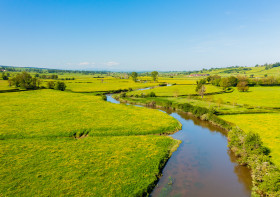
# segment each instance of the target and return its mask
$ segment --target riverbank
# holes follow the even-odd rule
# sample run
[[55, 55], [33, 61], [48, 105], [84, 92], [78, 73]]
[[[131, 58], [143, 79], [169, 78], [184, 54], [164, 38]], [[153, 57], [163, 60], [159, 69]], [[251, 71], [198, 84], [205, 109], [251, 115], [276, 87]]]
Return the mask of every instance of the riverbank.
[[253, 183], [252, 194], [254, 196], [279, 196], [279, 187], [280, 173], [276, 166], [271, 161], [269, 153], [269, 149], [264, 146], [263, 143], [258, 135], [254, 133], [246, 133], [240, 129], [236, 126], [216, 116], [214, 112], [206, 108], [191, 105], [186, 103], [184, 104], [179, 104], [169, 101], [163, 102], [162, 99], [160, 103], [155, 100], [150, 99], [148, 103], [140, 99], [134, 100], [130, 97], [123, 98], [116, 98], [123, 102], [128, 102], [133, 104], [142, 105], [153, 107], [172, 108], [172, 109], [190, 113], [199, 118], [210, 122], [213, 124], [225, 129], [228, 131], [228, 146], [234, 153], [238, 158], [238, 162], [242, 165], [247, 165], [251, 169], [252, 183]]

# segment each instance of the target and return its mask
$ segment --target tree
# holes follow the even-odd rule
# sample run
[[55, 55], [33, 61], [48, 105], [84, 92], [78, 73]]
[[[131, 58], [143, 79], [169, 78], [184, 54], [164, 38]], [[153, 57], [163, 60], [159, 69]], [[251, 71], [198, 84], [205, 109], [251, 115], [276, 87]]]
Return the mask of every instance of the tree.
[[227, 79], [229, 79], [229, 84], [231, 87], [235, 87], [237, 85], [238, 81], [238, 79], [236, 77], [232, 76], [231, 76]]
[[64, 91], [66, 88], [66, 84], [63, 82], [57, 81], [55, 84], [54, 88], [55, 90], [59, 90]]
[[237, 85], [237, 87], [238, 91], [243, 92], [250, 90], [249, 89], [248, 82], [246, 81], [240, 81]]
[[18, 87], [25, 89], [34, 89], [39, 88], [40, 82], [37, 78], [34, 77], [34, 78], [28, 73], [25, 71], [21, 73], [16, 75], [15, 77], [11, 78], [9, 82], [10, 84], [15, 86]]
[[157, 71], [153, 71], [152, 73], [151, 71], [151, 75], [153, 79], [153, 81], [157, 81], [158, 76], [158, 72]]
[[6, 75], [3, 71], [2, 76], [3, 81], [4, 80], [8, 80], [9, 78], [7, 73]]
[[223, 88], [225, 91], [229, 86], [230, 88], [229, 78], [222, 78], [220, 82], [220, 87], [224, 87]]
[[201, 97], [202, 99], [204, 95], [204, 94], [206, 91], [206, 90], [205, 86], [201, 83], [197, 83], [196, 90], [196, 91]]
[[137, 80], [138, 74], [136, 72], [132, 72], [131, 75], [133, 81], [136, 82]]
[[47, 88], [50, 89], [54, 89], [55, 83], [54, 81], [48, 81], [47, 84]]

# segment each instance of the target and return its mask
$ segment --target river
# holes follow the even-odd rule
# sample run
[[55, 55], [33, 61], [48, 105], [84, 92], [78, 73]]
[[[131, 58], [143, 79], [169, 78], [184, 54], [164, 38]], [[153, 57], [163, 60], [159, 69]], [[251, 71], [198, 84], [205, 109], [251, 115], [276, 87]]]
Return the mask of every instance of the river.
[[[162, 174], [162, 176], [150, 196], [154, 197], [161, 196], [174, 196], [207, 197], [246, 197], [251, 196], [251, 182], [252, 182], [249, 169], [247, 167], [238, 165], [235, 157], [231, 151], [227, 148], [227, 132], [220, 128], [213, 125], [206, 121], [203, 121], [188, 114], [183, 112], [177, 112], [170, 110], [162, 111], [178, 120], [182, 125], [182, 129], [174, 134], [170, 135], [174, 138], [182, 141], [178, 149], [174, 152], [164, 168]], [[114, 99], [111, 95], [107, 95], [107, 101], [114, 103], [121, 103]]]

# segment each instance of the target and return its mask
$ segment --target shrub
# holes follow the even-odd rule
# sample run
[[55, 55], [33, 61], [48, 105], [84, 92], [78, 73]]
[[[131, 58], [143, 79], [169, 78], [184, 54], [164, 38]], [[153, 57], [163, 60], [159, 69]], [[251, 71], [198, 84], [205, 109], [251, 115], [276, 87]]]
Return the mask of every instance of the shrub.
[[249, 89], [248, 82], [246, 81], [240, 81], [237, 85], [237, 87], [238, 91], [243, 92], [250, 90]]
[[64, 91], [66, 88], [66, 84], [63, 82], [57, 81], [55, 84], [54, 88], [55, 90], [59, 90]]
[[47, 88], [50, 89], [54, 89], [55, 85], [55, 82], [53, 81], [48, 81], [47, 84]]
[[123, 91], [120, 95], [120, 98], [125, 98], [126, 97], [126, 93], [124, 92]]
[[151, 92], [146, 96], [151, 97], [156, 97], [156, 94], [153, 92]]
[[107, 96], [105, 95], [103, 95], [101, 96], [102, 100], [107, 101]]
[[159, 86], [167, 86], [167, 83], [160, 83]]

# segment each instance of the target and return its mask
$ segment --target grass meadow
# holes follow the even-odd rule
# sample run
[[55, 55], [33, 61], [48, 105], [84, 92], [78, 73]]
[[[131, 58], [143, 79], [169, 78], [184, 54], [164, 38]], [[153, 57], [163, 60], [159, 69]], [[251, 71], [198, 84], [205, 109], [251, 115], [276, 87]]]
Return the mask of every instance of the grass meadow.
[[5, 90], [17, 89], [14, 87], [10, 87], [7, 80], [0, 80], [0, 91]]
[[[197, 85], [172, 85], [174, 86], [169, 86], [157, 87], [152, 89], [146, 90], [141, 90], [143, 91], [138, 90], [128, 93], [128, 95], [134, 95], [143, 93], [144, 94], [150, 94], [148, 93], [153, 92], [157, 95], [155, 96], [173, 96], [175, 97], [185, 95], [193, 94], [197, 94], [195, 90], [196, 86]], [[218, 87], [210, 85], [206, 85], [206, 92], [209, 93], [218, 92], [222, 91], [222, 89]]]
[[36, 90], [32, 91], [1, 93], [0, 102], [1, 113], [0, 118], [0, 134], [1, 138], [0, 149], [0, 195], [7, 196], [121, 196], [142, 195], [148, 192], [154, 187], [154, 183], [160, 174], [160, 169], [178, 145], [179, 141], [166, 136], [157, 135], [174, 132], [180, 128], [179, 122], [166, 114], [157, 110], [110, 103], [102, 100], [100, 96], [95, 96], [91, 93], [87, 94], [67, 92], [52, 90]]
[[[234, 104], [243, 104], [258, 107], [269, 107], [273, 108], [274, 107], [279, 108], [280, 106], [280, 101], [279, 103], [280, 95], [280, 88], [279, 86], [275, 86], [273, 87], [251, 87], [249, 88], [249, 92], [239, 92], [235, 87], [233, 92], [231, 93], [219, 94], [212, 96], [211, 94], [211, 97], [215, 100], [221, 100], [224, 102], [228, 102]], [[206, 96], [207, 99], [210, 96]]]
[[1, 168], [0, 172], [0, 193], [4, 196], [132, 196], [141, 195], [146, 192], [148, 188], [153, 188], [154, 184], [160, 172], [159, 168], [163, 165], [169, 156], [174, 146], [178, 146], [178, 142], [166, 136], [160, 136], [150, 135], [148, 136], [96, 137], [90, 137], [79, 139], [70, 138], [28, 139], [18, 139], [2, 140], [0, 144], [0, 164]]
[[149, 82], [145, 83], [139, 82], [134, 82], [130, 79], [122, 79], [108, 78], [94, 79], [90, 79], [84, 78], [86, 79], [74, 80], [70, 82], [66, 82], [67, 87], [65, 88], [74, 92], [96, 92], [109, 91], [118, 90], [123, 89], [121, 90], [132, 88], [132, 89], [136, 89], [154, 86], [158, 85], [158, 83]]
[[148, 109], [131, 106], [113, 104], [102, 100], [99, 96], [95, 96], [88, 94], [83, 94], [50, 90], [38, 90], [34, 91], [29, 91], [9, 93], [2, 93], [0, 99], [0, 107], [2, 110], [0, 122], [0, 135], [1, 139], [14, 138], [49, 137], [67, 137], [76, 135], [87, 134], [91, 136], [132, 135], [159, 134], [168, 133], [177, 130], [179, 126], [177, 120], [160, 111], [156, 111], [152, 109]]
[[265, 145], [271, 150], [272, 159], [280, 168], [280, 113], [267, 113], [263, 114], [246, 114], [230, 115], [218, 116], [225, 120], [233, 123], [239, 127], [246, 132], [251, 132], [258, 133], [260, 136]]

